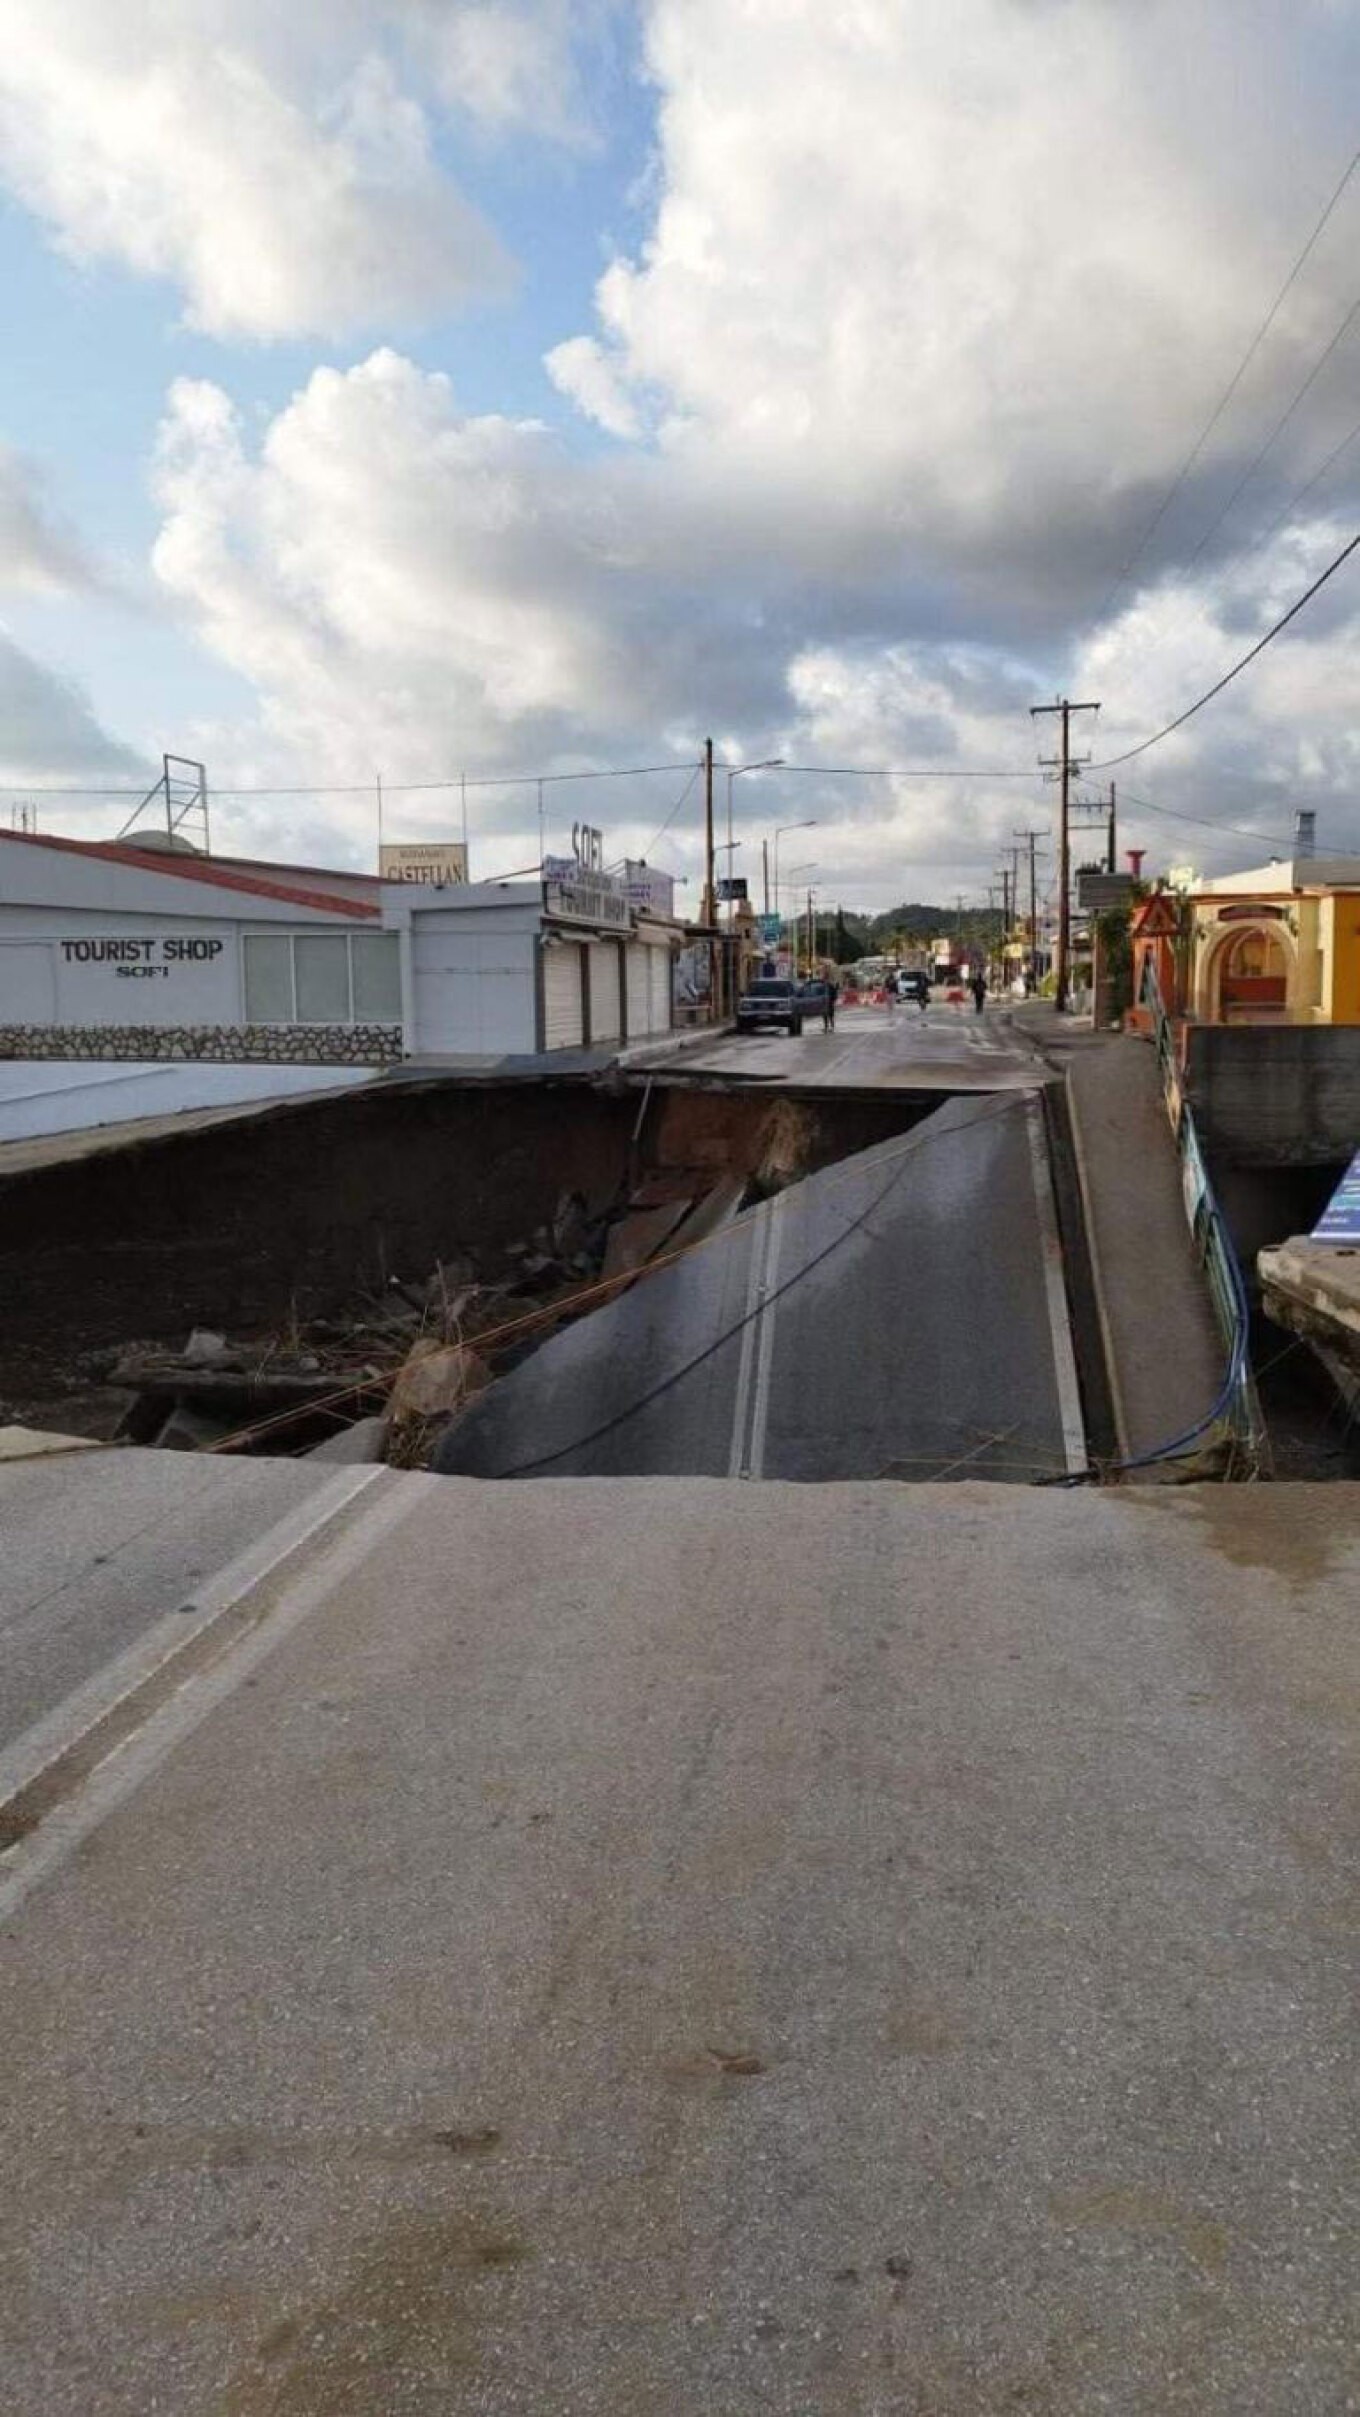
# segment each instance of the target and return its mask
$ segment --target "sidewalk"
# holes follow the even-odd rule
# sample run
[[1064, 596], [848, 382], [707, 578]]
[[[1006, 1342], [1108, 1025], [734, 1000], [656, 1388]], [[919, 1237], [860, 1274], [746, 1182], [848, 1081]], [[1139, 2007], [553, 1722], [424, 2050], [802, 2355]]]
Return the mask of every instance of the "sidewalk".
[[1048, 1003], [1032, 1002], [1012, 1010], [1013, 1025], [1066, 1080], [1120, 1444], [1125, 1458], [1145, 1452], [1195, 1426], [1216, 1399], [1224, 1367], [1224, 1350], [1186, 1223], [1178, 1160], [1164, 1105], [1153, 1052], [1147, 1042], [1060, 1017]]

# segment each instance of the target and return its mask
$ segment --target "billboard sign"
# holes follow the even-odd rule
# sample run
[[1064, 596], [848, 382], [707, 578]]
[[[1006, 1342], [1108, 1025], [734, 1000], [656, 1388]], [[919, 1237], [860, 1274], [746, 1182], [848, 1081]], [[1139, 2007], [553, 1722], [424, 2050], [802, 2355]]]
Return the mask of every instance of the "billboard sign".
[[467, 849], [461, 842], [443, 841], [430, 843], [381, 843], [379, 850], [379, 873], [382, 880], [433, 886], [462, 885], [467, 883]]
[[1357, 1153], [1318, 1223], [1313, 1230], [1312, 1239], [1320, 1243], [1360, 1244], [1360, 1153]]

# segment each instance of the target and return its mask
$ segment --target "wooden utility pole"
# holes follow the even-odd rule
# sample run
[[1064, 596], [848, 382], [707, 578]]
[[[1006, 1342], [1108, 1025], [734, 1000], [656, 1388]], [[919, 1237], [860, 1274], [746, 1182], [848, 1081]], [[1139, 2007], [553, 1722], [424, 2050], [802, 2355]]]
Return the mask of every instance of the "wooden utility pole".
[[1017, 842], [1027, 844], [1029, 855], [1029, 962], [1031, 974], [1037, 975], [1038, 936], [1037, 927], [1037, 889], [1036, 844], [1045, 834], [1043, 829], [1026, 828], [1013, 834]]
[[713, 741], [708, 737], [704, 743], [705, 813], [705, 875], [703, 899], [703, 918], [705, 926], [711, 928], [715, 922], [714, 839], [713, 770]]
[[1107, 870], [1112, 875], [1116, 870], [1116, 787], [1112, 779], [1110, 786], [1108, 821]]
[[1075, 713], [1100, 710], [1099, 702], [1073, 702], [1064, 697], [1051, 704], [1030, 709], [1032, 718], [1052, 714], [1061, 715], [1061, 752], [1057, 759], [1040, 759], [1045, 768], [1055, 770], [1060, 784], [1060, 823], [1058, 888], [1058, 926], [1054, 965], [1055, 977], [1055, 1008], [1062, 1013], [1067, 1006], [1070, 983], [1070, 781], [1074, 767], [1070, 752], [1070, 716]]
[[[709, 736], [704, 743], [705, 813], [705, 871], [703, 901], [703, 924], [711, 934], [716, 920], [714, 869], [713, 740]], [[721, 1011], [721, 1001], [719, 996], [721, 964], [718, 945], [711, 937], [708, 943], [710, 973], [710, 1011], [715, 1018]]]

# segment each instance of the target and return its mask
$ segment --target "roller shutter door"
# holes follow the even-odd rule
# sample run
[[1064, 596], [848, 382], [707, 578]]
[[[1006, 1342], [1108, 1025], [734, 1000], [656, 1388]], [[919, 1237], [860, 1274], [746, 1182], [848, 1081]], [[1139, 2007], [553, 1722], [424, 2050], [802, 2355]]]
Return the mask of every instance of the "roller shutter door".
[[546, 946], [542, 953], [544, 1000], [544, 1045], [548, 1049], [580, 1046], [584, 1040], [581, 948], [578, 943]]
[[588, 944], [590, 991], [590, 1041], [593, 1046], [621, 1038], [620, 950], [615, 942], [593, 941]]
[[632, 1041], [652, 1031], [651, 1012], [650, 962], [654, 951], [640, 943], [628, 945], [626, 954], [627, 1010], [627, 1037]]
[[652, 947], [647, 953], [651, 961], [651, 1009], [650, 1028], [653, 1033], [669, 1032], [672, 1024], [672, 1001], [673, 967], [672, 954], [669, 947]]

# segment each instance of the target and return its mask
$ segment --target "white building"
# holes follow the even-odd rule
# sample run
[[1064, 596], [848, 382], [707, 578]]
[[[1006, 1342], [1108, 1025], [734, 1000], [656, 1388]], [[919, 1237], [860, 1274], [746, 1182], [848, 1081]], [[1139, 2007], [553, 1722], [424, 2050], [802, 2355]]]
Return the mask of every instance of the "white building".
[[251, 864], [141, 846], [0, 834], [0, 1057], [379, 1065], [410, 1057], [497, 1057], [579, 1046], [613, 1047], [666, 1032], [672, 1023], [672, 961], [683, 934], [675, 921], [633, 908], [624, 885], [578, 867], [559, 865], [553, 880], [431, 887], [308, 868]]

